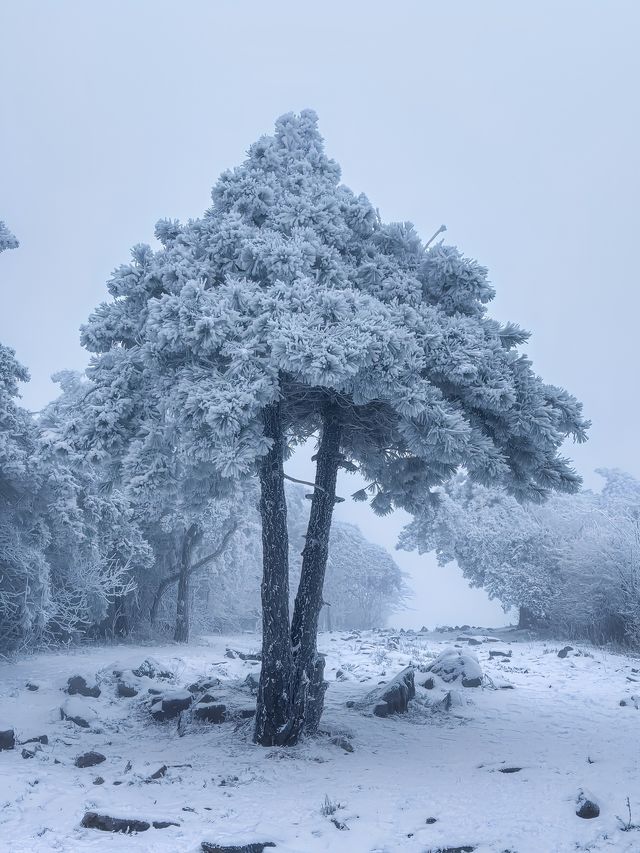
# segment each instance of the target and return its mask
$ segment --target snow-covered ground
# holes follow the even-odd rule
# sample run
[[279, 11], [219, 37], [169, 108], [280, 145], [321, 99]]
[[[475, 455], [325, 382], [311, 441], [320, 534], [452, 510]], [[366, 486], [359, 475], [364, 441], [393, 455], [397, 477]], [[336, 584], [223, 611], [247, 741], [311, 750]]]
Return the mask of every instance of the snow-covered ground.
[[[0, 730], [14, 726], [19, 740], [47, 734], [49, 743], [25, 759], [20, 747], [0, 753], [0, 850], [5, 851], [153, 851], [157, 853], [197, 853], [203, 840], [224, 845], [272, 840], [278, 853], [430, 851], [460, 846], [482, 853], [550, 853], [579, 850], [640, 851], [640, 830], [622, 831], [618, 815], [626, 821], [629, 796], [633, 819], [640, 823], [640, 714], [630, 696], [640, 693], [639, 662], [631, 658], [582, 647], [559, 659], [560, 644], [528, 641], [513, 631], [473, 635], [494, 640], [471, 646], [486, 676], [480, 689], [455, 686], [450, 701], [442, 702], [449, 687], [436, 678], [432, 691], [420, 687], [429, 675], [422, 671], [448, 646], [468, 647], [459, 634], [382, 632], [322, 634], [319, 649], [327, 654], [328, 689], [322, 736], [293, 748], [263, 749], [251, 743], [252, 721], [239, 719], [221, 724], [151, 720], [143, 692], [134, 698], [116, 698], [112, 669], [132, 669], [151, 656], [176, 673], [176, 689], [206, 675], [222, 680], [211, 692], [231, 709], [248, 708], [253, 698], [243, 679], [260, 668], [258, 663], [225, 657], [226, 649], [258, 651], [259, 639], [250, 635], [203, 638], [189, 647], [124, 645], [43, 654], [0, 664]], [[344, 703], [363, 696], [411, 662], [416, 666], [417, 695], [406, 715], [382, 719]], [[67, 678], [79, 673], [101, 685], [99, 698], [73, 697], [71, 705], [94, 710], [90, 729], [59, 719]], [[180, 825], [128, 835], [107, 833], [79, 825], [86, 811], [150, 821], [167, 819]], [[576, 816], [576, 798], [582, 788], [600, 805], [600, 816], [589, 821]], [[78, 769], [75, 758], [91, 749], [107, 756], [95, 767]], [[330, 738], [340, 733], [353, 748], [351, 753]], [[512, 652], [511, 657], [489, 657], [496, 650]], [[159, 779], [149, 780], [163, 765], [168, 769]], [[139, 680], [145, 692], [154, 680]]]

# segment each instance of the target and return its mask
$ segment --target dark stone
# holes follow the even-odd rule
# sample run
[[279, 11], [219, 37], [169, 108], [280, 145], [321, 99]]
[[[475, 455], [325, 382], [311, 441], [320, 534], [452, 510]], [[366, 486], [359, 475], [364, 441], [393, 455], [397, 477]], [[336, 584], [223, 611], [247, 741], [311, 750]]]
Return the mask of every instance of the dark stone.
[[374, 703], [373, 713], [377, 716], [384, 717], [396, 713], [403, 713], [407, 711], [409, 702], [415, 695], [414, 671], [413, 667], [406, 667], [388, 683], [372, 693], [367, 701]]
[[70, 715], [66, 714], [64, 710], [60, 708], [61, 719], [70, 721], [82, 728], [89, 728], [90, 724], [87, 720], [79, 715]]
[[74, 676], [68, 679], [66, 691], [70, 695], [75, 695], [77, 694], [88, 697], [97, 698], [101, 695], [101, 690], [97, 685], [89, 686], [86, 681], [82, 676]]
[[37, 743], [45, 745], [48, 745], [48, 735], [41, 735], [22, 741], [21, 744], [24, 745], [31, 743]]
[[27, 682], [25, 685], [27, 690], [32, 691], [36, 691], [39, 689], [39, 685], [36, 684], [31, 682]]
[[163, 820], [161, 821], [153, 821], [153, 827], [156, 829], [163, 829], [167, 828], [171, 826], [180, 826], [180, 824], [172, 821]]
[[440, 847], [430, 853], [472, 853], [476, 849], [475, 846], [469, 845], [461, 845], [463, 846], [447, 847]]
[[239, 710], [239, 715], [241, 719], [248, 719], [253, 718], [256, 714], [256, 707], [246, 707]]
[[93, 751], [90, 751], [77, 757], [74, 763], [76, 767], [81, 768], [93, 767], [105, 761], [106, 757], [101, 753]]
[[116, 818], [94, 812], [86, 812], [80, 824], [85, 828], [91, 828], [103, 831], [116, 833], [120, 832], [127, 833], [147, 831], [150, 827], [149, 822], [132, 818]]
[[149, 687], [148, 692], [149, 695], [158, 696], [162, 695], [163, 691], [157, 688], [150, 688]]
[[428, 826], [429, 825], [435, 824], [437, 821], [437, 819], [433, 817], [430, 817], [425, 820], [425, 822]]
[[138, 694], [138, 690], [134, 686], [123, 681], [118, 681], [116, 688], [116, 695], [120, 698], [130, 698], [134, 697]]
[[0, 731], [0, 751], [13, 749], [15, 746], [15, 733], [13, 729], [8, 730]]
[[235, 659], [236, 655], [234, 651], [230, 649], [227, 649], [225, 653], [225, 657], [231, 659]]
[[262, 853], [267, 848], [272, 848], [277, 846], [272, 842], [252, 843], [243, 845], [221, 845], [209, 842], [202, 842], [201, 847], [202, 853]]
[[435, 685], [435, 681], [432, 677], [428, 677], [425, 681], [422, 686], [426, 689], [430, 690], [434, 689]]
[[503, 768], [499, 768], [499, 772], [506, 774], [510, 774], [520, 772], [522, 768], [518, 767], [507, 767]]
[[155, 720], [160, 722], [177, 717], [182, 712], [186, 710], [191, 706], [193, 699], [192, 695], [170, 695], [155, 701], [151, 707], [151, 714]]
[[558, 652], [557, 656], [564, 659], [568, 656], [568, 652], [573, 651], [573, 647], [569, 646], [566, 646]]
[[199, 702], [194, 706], [193, 713], [194, 718], [201, 721], [212, 723], [221, 723], [225, 722], [226, 716], [226, 706], [223, 704], [218, 704], [210, 702]]
[[583, 794], [579, 795], [577, 803], [578, 807], [576, 811], [577, 816], [584, 819], [590, 819], [597, 818], [600, 813], [600, 808], [595, 802], [591, 800]]
[[157, 780], [165, 776], [168, 769], [166, 765], [163, 765], [149, 777], [152, 780]]
[[100, 776], [98, 776], [94, 778], [93, 783], [95, 785], [100, 785], [104, 784], [104, 778]]
[[471, 637], [469, 638], [468, 639], [468, 645], [472, 646], [481, 645], [482, 643], [483, 642], [472, 637]]
[[29, 759], [34, 757], [36, 753], [35, 749], [31, 750], [26, 749], [22, 748], [21, 755], [23, 759]]
[[512, 656], [512, 652], [510, 650], [508, 653], [498, 650], [490, 650], [489, 652], [490, 660], [497, 657], [502, 658], [509, 658]]
[[462, 678], [462, 686], [466, 688], [476, 688], [481, 686], [482, 680], [479, 676], [474, 678]]

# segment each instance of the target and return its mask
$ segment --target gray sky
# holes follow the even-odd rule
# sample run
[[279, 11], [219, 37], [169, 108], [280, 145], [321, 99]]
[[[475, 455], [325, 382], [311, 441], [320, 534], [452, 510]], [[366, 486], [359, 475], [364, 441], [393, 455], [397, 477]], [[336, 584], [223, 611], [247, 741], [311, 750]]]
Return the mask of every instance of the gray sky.
[[[209, 205], [209, 191], [220, 171], [241, 161], [247, 147], [285, 111], [316, 108], [329, 153], [342, 164], [344, 183], [370, 197], [385, 219], [412, 220], [425, 238], [446, 222], [448, 240], [489, 267], [498, 293], [491, 314], [518, 322], [535, 333], [527, 350], [545, 380], [563, 385], [581, 399], [594, 423], [588, 445], [566, 449], [591, 486], [596, 466], [623, 467], [640, 477], [636, 340], [640, 302], [634, 247], [640, 230], [638, 139], [640, 124], [640, 2], [619, 0], [378, 2], [257, 2], [172, 1], [0, 0], [0, 215], [22, 242], [20, 250], [2, 254], [0, 340], [14, 347], [33, 377], [23, 396], [26, 405], [37, 410], [55, 392], [48, 378], [54, 370], [86, 364], [77, 329], [106, 292], [104, 283], [114, 266], [126, 261], [132, 244], [151, 240], [157, 218], [198, 216]], [[395, 620], [404, 625], [450, 621], [501, 622], [501, 610], [479, 591], [470, 591], [454, 569], [438, 569], [428, 558], [399, 554], [396, 558], [413, 577], [416, 610]], [[339, 510], [377, 541], [392, 547], [401, 519], [374, 519], [360, 505], [344, 504]], [[293, 463], [296, 473], [310, 473], [303, 457]]]

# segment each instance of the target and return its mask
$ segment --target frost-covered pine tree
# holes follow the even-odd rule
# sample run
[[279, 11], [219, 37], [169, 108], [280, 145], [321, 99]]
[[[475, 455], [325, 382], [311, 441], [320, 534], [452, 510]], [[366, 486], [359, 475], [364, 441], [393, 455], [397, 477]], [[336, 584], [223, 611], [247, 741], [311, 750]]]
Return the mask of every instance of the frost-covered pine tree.
[[19, 246], [19, 242], [3, 221], [0, 221], [0, 253], [6, 250], [16, 248]]
[[78, 633], [94, 632], [123, 636], [131, 629], [126, 599], [136, 588], [138, 578], [151, 567], [151, 552], [127, 495], [109, 482], [109, 473], [98, 456], [88, 459], [78, 450], [71, 436], [80, 428], [91, 386], [81, 375], [73, 371], [62, 371], [51, 377], [60, 387], [61, 394], [44, 408], [37, 421], [39, 435], [38, 458], [47, 475], [49, 490], [47, 521], [51, 537], [45, 554], [50, 567], [52, 611], [49, 621], [49, 634], [59, 638], [67, 638]]
[[499, 600], [506, 610], [513, 607], [519, 610], [521, 627], [530, 627], [532, 623], [542, 623], [547, 617], [549, 605], [558, 583], [559, 571], [559, 552], [555, 545], [555, 538], [549, 535], [538, 516], [503, 490], [474, 483], [460, 473], [438, 490], [438, 502], [428, 513], [417, 515], [401, 533], [399, 546], [408, 550], [416, 549], [421, 553], [435, 552], [440, 565], [456, 562], [471, 586], [484, 588], [490, 598]]
[[460, 475], [441, 488], [437, 508], [427, 517], [417, 517], [402, 532], [400, 545], [426, 552], [434, 550], [441, 565], [455, 560], [473, 586], [483, 586], [491, 598], [497, 598], [506, 607], [518, 607], [525, 616], [523, 627], [543, 627], [563, 636], [640, 643], [640, 483], [626, 472], [600, 468], [606, 486], [600, 491], [582, 491], [577, 494], [553, 496], [543, 505], [521, 505], [502, 491], [473, 483]]
[[[82, 332], [85, 345], [96, 354], [89, 373], [98, 390], [92, 401], [96, 429], [86, 438], [91, 445], [134, 454], [141, 437], [167, 421], [175, 431], [176, 444], [200, 477], [234, 478], [259, 475], [263, 549], [263, 657], [255, 733], [262, 745], [295, 743], [304, 729], [318, 726], [325, 687], [316, 641], [338, 470], [358, 470], [367, 480], [372, 509], [383, 513], [400, 506], [415, 514], [431, 504], [431, 490], [463, 465], [475, 481], [500, 484], [518, 496], [540, 499], [554, 489], [572, 491], [579, 478], [557, 451], [567, 434], [583, 440], [587, 424], [575, 399], [561, 389], [543, 383], [517, 348], [528, 337], [517, 326], [502, 326], [485, 315], [485, 304], [494, 296], [485, 269], [446, 245], [425, 246], [409, 223], [384, 224], [369, 201], [340, 184], [340, 167], [326, 156], [313, 111], [279, 118], [274, 135], [257, 140], [241, 167], [224, 173], [213, 190], [213, 205], [202, 218], [184, 224], [164, 219], [155, 228], [163, 247], [136, 246], [131, 263], [118, 269], [108, 285], [113, 300], [100, 306]], [[284, 465], [291, 448], [312, 436], [317, 441], [316, 472], [298, 590], [290, 619], [289, 578]]]

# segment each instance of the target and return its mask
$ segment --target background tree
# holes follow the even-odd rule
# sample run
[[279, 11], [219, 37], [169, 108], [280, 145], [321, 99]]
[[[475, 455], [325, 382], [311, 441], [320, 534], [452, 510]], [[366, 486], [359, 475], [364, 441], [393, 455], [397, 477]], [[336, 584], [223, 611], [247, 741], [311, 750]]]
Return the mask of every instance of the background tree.
[[483, 586], [490, 597], [499, 599], [506, 608], [514, 606], [528, 614], [523, 627], [545, 628], [556, 634], [599, 641], [611, 640], [637, 643], [640, 638], [640, 483], [624, 471], [599, 469], [606, 482], [601, 492], [585, 491], [575, 495], [557, 495], [541, 506], [523, 506], [497, 489], [486, 488], [459, 477], [442, 488], [437, 510], [428, 518], [417, 518], [403, 530], [400, 544], [424, 552], [434, 550], [441, 565], [455, 560], [473, 586]]
[[[321, 659], [316, 654], [316, 639], [338, 471], [342, 465], [366, 476], [373, 510], [384, 513], [398, 506], [416, 514], [429, 506], [431, 489], [463, 466], [474, 480], [499, 483], [521, 498], [543, 499], [552, 489], [575, 490], [580, 480], [557, 451], [567, 434], [583, 440], [586, 427], [579, 404], [563, 390], [542, 383], [516, 348], [528, 337], [514, 325], [502, 326], [486, 317], [484, 305], [494, 296], [484, 269], [451, 247], [423, 245], [410, 223], [383, 224], [370, 202], [341, 185], [338, 165], [326, 157], [314, 113], [281, 117], [274, 135], [255, 142], [244, 165], [222, 175], [213, 192], [213, 206], [202, 218], [185, 224], [162, 220], [155, 230], [163, 248], [135, 247], [132, 264], [117, 270], [108, 285], [114, 301], [100, 305], [83, 331], [84, 344], [96, 354], [89, 372], [98, 389], [92, 400], [95, 427], [87, 439], [90, 446], [116, 447], [136, 457], [140, 438], [168, 419], [175, 431], [175, 445], [201, 477], [239, 478], [259, 474], [263, 549], [263, 659], [254, 737], [263, 745], [292, 743], [319, 721], [324, 690]], [[284, 462], [293, 447], [313, 436], [317, 440], [316, 471], [298, 589], [290, 619], [288, 550]]]

